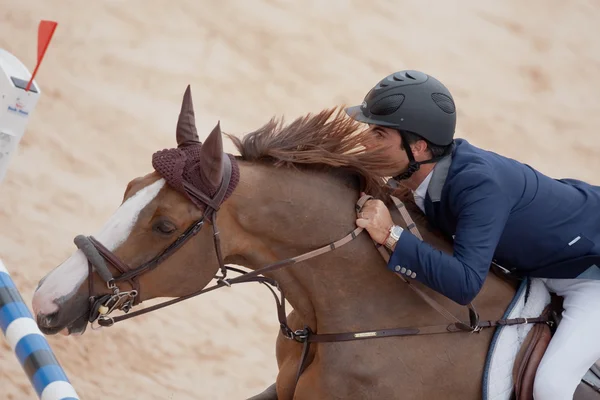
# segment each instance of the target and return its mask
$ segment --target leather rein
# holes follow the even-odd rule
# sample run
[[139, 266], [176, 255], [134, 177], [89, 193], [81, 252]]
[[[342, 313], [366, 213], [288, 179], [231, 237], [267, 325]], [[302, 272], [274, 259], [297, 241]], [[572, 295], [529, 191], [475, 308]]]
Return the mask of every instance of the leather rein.
[[[285, 294], [276, 280], [264, 276], [264, 274], [284, 268], [334, 250], [352, 241], [362, 232], [364, 228], [357, 228], [339, 240], [312, 251], [292, 258], [284, 259], [249, 272], [225, 265], [222, 258], [218, 228], [216, 222], [217, 213], [230, 183], [232, 167], [228, 157], [224, 157], [224, 174], [221, 185], [215, 196], [211, 198], [184, 181], [184, 186], [188, 193], [206, 204], [206, 209], [201, 218], [196, 221], [171, 244], [154, 258], [133, 270], [92, 236], [78, 235], [74, 240], [75, 244], [87, 256], [89, 271], [89, 288], [90, 314], [88, 320], [92, 324], [96, 321], [100, 326], [109, 327], [118, 322], [153, 311], [220, 288], [246, 282], [256, 282], [265, 284], [275, 298], [277, 313], [281, 331], [284, 337], [305, 344], [296, 376], [296, 384], [304, 369], [308, 357], [310, 342], [336, 342], [396, 336], [426, 335], [459, 332], [479, 332], [481, 329], [505, 325], [540, 323], [552, 323], [548, 317], [501, 319], [494, 321], [481, 321], [472, 303], [468, 305], [469, 321], [465, 323], [399, 273], [395, 273], [408, 284], [419, 296], [448, 320], [448, 324], [418, 327], [404, 327], [391, 329], [338, 333], [315, 333], [307, 326], [300, 330], [292, 330], [288, 325], [285, 307]], [[156, 268], [202, 229], [206, 219], [212, 220], [213, 240], [222, 276], [215, 276], [217, 283], [201, 290], [130, 313], [132, 307], [140, 303], [140, 286], [138, 280], [139, 276]], [[422, 241], [422, 237], [401, 200], [391, 197], [407, 225], [407, 229]], [[93, 271], [97, 272], [112, 293], [98, 296], [93, 296]], [[356, 213], [360, 212], [365, 203], [373, 197], [367, 195], [360, 198], [356, 204]], [[374, 242], [385, 261], [389, 261], [389, 254], [383, 246]], [[127, 281], [133, 288], [128, 291], [121, 291], [116, 283]], [[107, 262], [121, 274], [115, 277], [107, 266]], [[123, 315], [113, 317], [109, 315], [116, 310], [124, 311]], [[237, 277], [227, 278], [227, 271], [239, 273]]]

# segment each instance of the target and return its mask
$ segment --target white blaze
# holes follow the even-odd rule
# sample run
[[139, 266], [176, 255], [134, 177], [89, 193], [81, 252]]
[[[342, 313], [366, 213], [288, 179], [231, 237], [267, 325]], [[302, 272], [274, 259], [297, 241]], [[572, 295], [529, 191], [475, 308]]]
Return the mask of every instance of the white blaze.
[[[53, 301], [59, 298], [72, 296], [88, 276], [88, 263], [87, 259], [81, 250], [77, 250], [74, 254], [47, 275], [43, 283], [36, 291], [33, 298], [33, 304], [34, 316], [41, 312], [46, 315], [57, 311], [57, 306]], [[133, 196], [128, 199], [120, 206], [95, 237], [109, 250], [113, 251], [128, 238], [137, 220], [140, 213], [159, 193], [165, 183], [163, 178], [140, 190]]]

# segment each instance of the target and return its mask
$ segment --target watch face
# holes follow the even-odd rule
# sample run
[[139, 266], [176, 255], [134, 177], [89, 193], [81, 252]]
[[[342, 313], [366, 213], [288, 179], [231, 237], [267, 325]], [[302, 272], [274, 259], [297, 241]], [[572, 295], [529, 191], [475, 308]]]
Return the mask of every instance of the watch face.
[[400, 235], [402, 231], [402, 228], [398, 226], [394, 226], [392, 229], [391, 233], [395, 238], [399, 238]]

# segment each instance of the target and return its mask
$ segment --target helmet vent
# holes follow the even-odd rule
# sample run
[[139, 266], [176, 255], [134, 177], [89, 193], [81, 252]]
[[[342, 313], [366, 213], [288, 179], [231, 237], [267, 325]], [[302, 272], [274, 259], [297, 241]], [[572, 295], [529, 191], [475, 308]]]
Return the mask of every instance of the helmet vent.
[[452, 114], [455, 113], [455, 105], [452, 99], [448, 96], [444, 94], [440, 93], [433, 93], [431, 96], [436, 105], [443, 111], [448, 114]]
[[412, 76], [407, 72], [405, 72], [405, 76], [410, 79], [414, 80], [417, 79]]
[[393, 113], [398, 110], [404, 101], [405, 97], [402, 93], [385, 97], [379, 100], [371, 106], [370, 111], [372, 114], [379, 115], [388, 115]]

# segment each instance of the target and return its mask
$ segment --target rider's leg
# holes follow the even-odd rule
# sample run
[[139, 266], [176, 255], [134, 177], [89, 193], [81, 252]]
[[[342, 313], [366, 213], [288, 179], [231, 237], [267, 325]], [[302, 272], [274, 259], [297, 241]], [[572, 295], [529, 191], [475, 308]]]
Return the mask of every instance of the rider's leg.
[[600, 357], [600, 280], [556, 279], [543, 279], [550, 291], [564, 297], [562, 320], [542, 359], [535, 378], [534, 387], [534, 400], [571, 400], [578, 385], [586, 372]]

